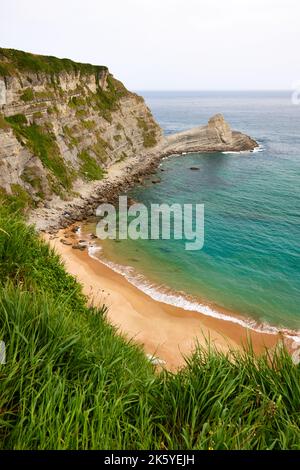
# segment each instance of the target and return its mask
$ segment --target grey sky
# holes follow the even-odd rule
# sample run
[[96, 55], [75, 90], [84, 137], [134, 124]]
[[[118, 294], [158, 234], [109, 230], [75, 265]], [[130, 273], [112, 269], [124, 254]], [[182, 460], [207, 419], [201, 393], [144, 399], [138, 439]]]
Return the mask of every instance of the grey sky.
[[131, 89], [197, 90], [212, 89], [290, 89], [293, 82], [300, 80], [299, 46], [300, 42], [300, 0], [50, 0], [13, 0], [5, 1], [1, 0], [0, 45], [39, 53], [71, 58], [80, 61], [107, 65], [115, 76], [120, 79]]

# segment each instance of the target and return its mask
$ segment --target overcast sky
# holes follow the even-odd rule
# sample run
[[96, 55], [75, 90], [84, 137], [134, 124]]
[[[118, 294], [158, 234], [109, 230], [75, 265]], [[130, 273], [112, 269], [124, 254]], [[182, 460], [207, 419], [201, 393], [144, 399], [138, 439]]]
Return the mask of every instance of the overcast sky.
[[37, 53], [71, 58], [78, 61], [107, 65], [113, 74], [133, 90], [165, 90], [290, 89], [293, 82], [300, 80], [300, 0], [294, 0], [25, 0], [2, 0], [0, 8], [0, 46], [20, 49]]

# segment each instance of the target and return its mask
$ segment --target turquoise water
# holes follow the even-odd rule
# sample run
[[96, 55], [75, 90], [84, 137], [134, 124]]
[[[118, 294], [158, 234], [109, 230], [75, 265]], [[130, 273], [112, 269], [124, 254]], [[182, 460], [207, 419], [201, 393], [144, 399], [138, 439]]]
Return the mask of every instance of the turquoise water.
[[[256, 322], [294, 329], [300, 329], [300, 106], [291, 105], [290, 94], [285, 92], [235, 93], [230, 92], [192, 93], [177, 93], [154, 92], [142, 93], [158, 121], [166, 133], [176, 132], [196, 125], [203, 124], [216, 112], [222, 112], [233, 128], [244, 131], [261, 143], [262, 151], [256, 153], [236, 154], [193, 154], [165, 159], [156, 174], [161, 178], [161, 184], [152, 184], [151, 180], [144, 186], [138, 186], [129, 195], [147, 205], [154, 203], [203, 203], [205, 207], [205, 243], [202, 251], [190, 252], [184, 249], [185, 240], [148, 240], [113, 242], [104, 243], [104, 252], [107, 257], [121, 265], [134, 267], [134, 271], [128, 269], [132, 276], [143, 275], [139, 282], [148, 282], [152, 290], [168, 292], [168, 288], [179, 297], [187, 297], [203, 305], [208, 304], [216, 311], [231, 311]], [[190, 171], [191, 166], [198, 166], [200, 171]]]

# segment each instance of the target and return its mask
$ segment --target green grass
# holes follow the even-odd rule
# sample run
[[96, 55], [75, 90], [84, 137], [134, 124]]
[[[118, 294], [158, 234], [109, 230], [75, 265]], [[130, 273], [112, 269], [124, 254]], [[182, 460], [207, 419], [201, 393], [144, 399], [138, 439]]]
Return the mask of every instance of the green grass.
[[53, 91], [49, 90], [47, 90], [43, 91], [35, 92], [35, 97], [40, 100], [45, 100], [50, 101], [55, 99], [55, 95]]
[[103, 66], [97, 66], [89, 64], [78, 63], [68, 59], [60, 59], [55, 57], [38, 55], [17, 50], [0, 48], [0, 75], [5, 76], [14, 75], [21, 71], [21, 72], [44, 73], [52, 75], [58, 74], [64, 72], [80, 74], [95, 74], [97, 79], [103, 72], [107, 71], [107, 67]]
[[95, 121], [89, 120], [82, 120], [81, 123], [83, 126], [85, 128], [90, 131], [94, 129], [95, 129], [96, 125]]
[[57, 255], [25, 224], [19, 215], [2, 206], [0, 212], [0, 338], [6, 342], [6, 364], [0, 366], [0, 449], [146, 449], [169, 450], [202, 449], [300, 449], [300, 367], [293, 364], [285, 350], [279, 350], [271, 359], [265, 356], [255, 360], [251, 352], [236, 355], [235, 360], [230, 360], [224, 355], [199, 348], [179, 374], [155, 373], [140, 348], [120, 337], [106, 321], [106, 307], [96, 308], [88, 307], [80, 287], [72, 276], [67, 274]]
[[112, 122], [112, 112], [117, 110], [119, 106], [120, 99], [128, 95], [129, 93], [123, 84], [110, 75], [108, 75], [107, 80], [107, 88], [104, 90], [98, 87], [97, 93], [93, 97], [92, 104], [95, 110], [98, 110], [99, 114], [110, 123]]
[[154, 128], [153, 127], [153, 123], [149, 124], [142, 118], [138, 116], [137, 120], [138, 126], [142, 131], [143, 135], [143, 141], [144, 147], [149, 148], [154, 146], [157, 144], [156, 133]]
[[107, 149], [113, 150], [109, 143], [102, 138], [99, 132], [95, 135], [97, 136], [97, 141], [95, 145], [94, 145], [92, 149], [95, 154], [97, 155], [97, 159], [103, 163], [107, 160], [108, 156]]
[[[231, 359], [210, 349], [198, 349], [178, 374], [155, 372], [140, 348], [122, 338], [107, 321], [105, 306], [97, 308], [89, 307], [79, 284], [67, 273], [58, 256], [26, 225], [19, 214], [32, 204], [30, 197], [20, 185], [12, 185], [12, 195], [0, 191], [0, 339], [6, 342], [7, 363], [0, 366], [0, 449], [155, 449], [159, 450], [212, 449], [300, 449], [300, 366], [295, 366], [286, 351], [280, 349], [271, 357], [255, 358], [250, 350]], [[54, 135], [49, 128], [28, 123], [24, 114], [3, 118], [0, 114], [0, 129], [13, 129], [21, 143], [26, 144], [49, 170], [49, 180], [59, 194], [72, 185], [73, 174], [66, 167], [60, 155]], [[56, 74], [62, 71], [97, 74], [106, 69], [16, 51], [0, 49], [0, 75], [13, 75], [21, 71]], [[81, 106], [93, 106], [108, 122], [128, 91], [110, 75], [107, 90], [99, 90], [89, 100], [72, 99], [69, 105], [79, 113]], [[103, 171], [96, 160], [105, 162], [109, 145], [97, 134], [97, 144], [92, 148], [98, 160], [85, 151], [80, 154], [80, 172], [87, 180], [102, 179]], [[139, 117], [137, 121], [147, 148], [156, 144], [155, 125]], [[39, 191], [41, 181], [29, 171], [23, 174], [23, 179]], [[63, 131], [72, 146], [77, 146], [79, 135], [66, 126]], [[31, 97], [27, 88], [25, 101]]]
[[85, 178], [90, 181], [95, 180], [100, 180], [104, 177], [104, 172], [95, 159], [89, 155], [87, 151], [84, 151], [79, 154], [79, 158], [81, 161], [80, 170], [80, 174]]
[[39, 119], [43, 118], [43, 113], [39, 111], [35, 112], [34, 111], [33, 116], [34, 121], [35, 119]]
[[89, 113], [87, 109], [85, 108], [79, 109], [81, 108], [77, 109], [75, 114], [79, 121], [84, 121], [84, 117], [85, 118], [89, 116]]
[[2, 188], [0, 188], [0, 205], [9, 205], [13, 211], [20, 211], [24, 212], [33, 205], [33, 201], [32, 201], [31, 197], [23, 187], [18, 184], [11, 184], [11, 194], [9, 194]]
[[4, 118], [11, 125], [17, 137], [21, 142], [26, 141], [27, 146], [32, 152], [36, 156], [40, 159], [45, 167], [49, 169], [60, 183], [65, 189], [71, 189], [72, 185], [73, 177], [72, 171], [68, 170], [60, 153], [55, 137], [52, 132], [45, 128], [34, 123], [30, 125], [27, 125], [27, 120], [25, 116], [20, 114]]
[[33, 168], [31, 167], [26, 167], [23, 172], [21, 176], [21, 178], [25, 183], [29, 184], [35, 189], [36, 193], [36, 194], [40, 199], [44, 199], [45, 197], [43, 186], [40, 174]]
[[26, 88], [20, 97], [20, 99], [24, 101], [24, 102], [28, 102], [33, 100], [34, 98], [34, 93], [32, 89], [30, 88]]
[[73, 108], [71, 109], [76, 109], [81, 106], [85, 106], [86, 104], [84, 98], [75, 96], [71, 98], [68, 103], [69, 107]]
[[64, 125], [63, 130], [65, 137], [67, 137], [69, 141], [70, 148], [76, 147], [77, 146], [79, 142], [78, 138], [75, 137], [74, 132], [70, 127]]
[[7, 122], [8, 123], [15, 127], [15, 128], [20, 127], [27, 124], [27, 119], [25, 115], [23, 114], [16, 114], [16, 115], [5, 117], [5, 119]]

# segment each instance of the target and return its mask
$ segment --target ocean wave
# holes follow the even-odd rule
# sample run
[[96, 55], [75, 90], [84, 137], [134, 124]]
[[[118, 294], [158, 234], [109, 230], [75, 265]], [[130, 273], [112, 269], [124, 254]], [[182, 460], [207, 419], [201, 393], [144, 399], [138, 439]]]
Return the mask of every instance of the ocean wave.
[[277, 327], [266, 323], [259, 323], [253, 319], [247, 318], [243, 319], [217, 310], [207, 305], [201, 303], [195, 299], [177, 292], [172, 291], [164, 285], [153, 284], [149, 282], [145, 276], [137, 273], [133, 267], [121, 265], [104, 258], [100, 258], [95, 254], [101, 250], [100, 246], [99, 249], [94, 251], [89, 249], [88, 252], [90, 257], [105, 265], [124, 277], [130, 283], [153, 299], [160, 302], [177, 307], [184, 309], [182, 310], [197, 312], [201, 314], [221, 320], [233, 323], [260, 333], [266, 333], [275, 335], [279, 333], [283, 334], [290, 340], [300, 345], [300, 331]]
[[224, 151], [220, 153], [224, 154], [228, 154], [228, 155], [232, 154], [233, 155], [238, 154], [254, 153], [263, 152], [264, 150], [264, 148], [262, 144], [260, 144], [252, 150], [236, 151]]
[[220, 152], [225, 155], [230, 155], [246, 153], [250, 153], [250, 151], [222, 151], [224, 152]]
[[258, 147], [254, 148], [252, 151], [252, 153], [256, 153], [263, 152], [265, 149], [263, 145], [261, 144], [259, 144]]

